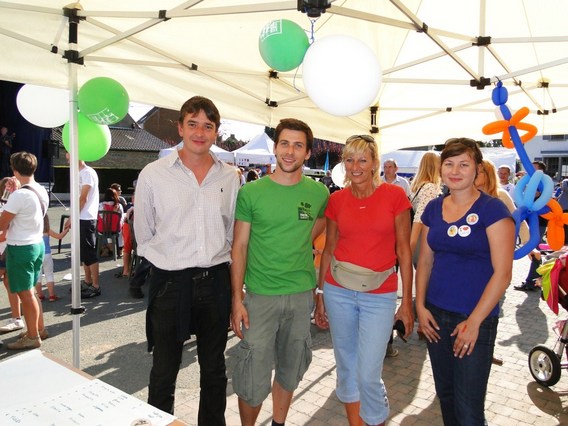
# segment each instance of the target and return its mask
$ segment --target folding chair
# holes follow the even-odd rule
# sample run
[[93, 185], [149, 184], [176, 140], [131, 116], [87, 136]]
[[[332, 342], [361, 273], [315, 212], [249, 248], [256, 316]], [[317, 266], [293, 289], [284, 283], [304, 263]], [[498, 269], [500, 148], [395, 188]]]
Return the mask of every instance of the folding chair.
[[119, 235], [121, 228], [121, 214], [118, 212], [110, 210], [101, 210], [98, 212], [97, 231], [97, 253], [100, 253], [100, 249], [102, 245], [112, 243], [113, 247], [113, 257], [116, 262], [117, 259], [117, 253], [119, 245], [118, 243]]

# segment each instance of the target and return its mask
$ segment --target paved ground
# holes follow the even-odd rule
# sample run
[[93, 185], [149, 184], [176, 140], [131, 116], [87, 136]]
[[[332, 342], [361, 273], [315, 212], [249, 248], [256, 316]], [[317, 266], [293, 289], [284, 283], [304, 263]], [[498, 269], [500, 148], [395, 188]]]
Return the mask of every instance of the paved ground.
[[[503, 315], [499, 327], [496, 351], [505, 361], [503, 366], [494, 366], [491, 374], [486, 406], [487, 419], [491, 425], [557, 425], [568, 424], [568, 377], [562, 377], [557, 385], [549, 389], [534, 382], [527, 365], [529, 349], [538, 344], [545, 344], [552, 349], [556, 337], [552, 329], [557, 318], [536, 294], [517, 292], [511, 287], [507, 292], [503, 305]], [[147, 399], [147, 385], [152, 358], [146, 351], [144, 328], [145, 300], [137, 300], [129, 298], [127, 280], [113, 277], [121, 261], [106, 260], [101, 263], [102, 296], [83, 302], [87, 310], [80, 318], [80, 367], [86, 372], [143, 400]], [[434, 426], [442, 424], [425, 343], [414, 334], [407, 344], [395, 339], [395, 345], [400, 351], [399, 357], [386, 360], [383, 376], [389, 393], [391, 416], [387, 423], [391, 425], [421, 425]], [[313, 327], [314, 355], [312, 364], [295, 395], [286, 425], [346, 425], [343, 410], [334, 393], [336, 374], [330, 334]], [[68, 363], [72, 364], [72, 321], [70, 313], [70, 281], [62, 279], [70, 271], [70, 249], [69, 236], [64, 239], [61, 254], [57, 254], [57, 243], [53, 241], [56, 276], [56, 292], [62, 299], [56, 302], [43, 302], [50, 338], [44, 342], [42, 349]], [[190, 341], [186, 346], [176, 394], [176, 415], [190, 425], [196, 424], [199, 384], [194, 341]], [[239, 421], [236, 397], [230, 384], [227, 391], [228, 403], [226, 415], [228, 425], [239, 425]], [[235, 362], [234, 347], [238, 340], [232, 333], [229, 337], [226, 356], [230, 376]], [[518, 284], [525, 276], [529, 266], [526, 260], [515, 261], [513, 284]], [[6, 294], [0, 290], [0, 323], [4, 323], [10, 316]], [[270, 425], [271, 401], [267, 400], [259, 418], [259, 425]], [[61, 214], [67, 213], [60, 207], [51, 207], [52, 227], [57, 228]], [[0, 362], [17, 354], [0, 345]], [[0, 336], [6, 342], [15, 341], [16, 332]], [[559, 318], [567, 318], [566, 312], [561, 310]]]

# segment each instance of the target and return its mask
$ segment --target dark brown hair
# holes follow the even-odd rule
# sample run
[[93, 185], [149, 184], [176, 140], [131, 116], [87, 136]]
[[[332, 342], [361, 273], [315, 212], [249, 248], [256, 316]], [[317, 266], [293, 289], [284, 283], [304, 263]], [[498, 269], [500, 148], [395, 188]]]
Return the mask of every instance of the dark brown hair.
[[201, 111], [203, 111], [209, 120], [215, 124], [215, 131], [219, 130], [220, 122], [220, 114], [217, 108], [213, 102], [209, 99], [201, 96], [194, 96], [185, 102], [182, 106], [180, 110], [179, 123], [182, 124], [184, 119], [187, 115], [195, 116]]
[[115, 206], [119, 204], [120, 204], [117, 191], [115, 189], [111, 188], [107, 188], [105, 192], [105, 193], [103, 201], [113, 201], [115, 204]]
[[311, 152], [313, 145], [313, 134], [311, 128], [304, 122], [300, 120], [291, 118], [285, 118], [287, 119], [282, 119], [276, 128], [274, 142], [275, 146], [278, 144], [281, 132], [285, 129], [299, 131], [303, 132], [306, 136], [307, 144], [307, 150]]
[[13, 170], [18, 172], [23, 176], [33, 176], [34, 173], [37, 167], [37, 159], [35, 155], [24, 151], [13, 153], [10, 158], [10, 165]]
[[476, 141], [472, 139], [468, 138], [453, 138], [446, 141], [445, 146], [441, 154], [441, 161], [442, 163], [448, 158], [460, 155], [464, 153], [468, 153], [477, 165], [481, 164], [483, 160], [483, 156], [479, 147]]

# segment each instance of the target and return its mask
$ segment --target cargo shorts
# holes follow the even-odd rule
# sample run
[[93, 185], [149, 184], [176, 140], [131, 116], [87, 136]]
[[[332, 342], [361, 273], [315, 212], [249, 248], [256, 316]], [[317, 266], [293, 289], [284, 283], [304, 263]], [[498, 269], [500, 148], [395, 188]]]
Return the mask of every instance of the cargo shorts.
[[313, 307], [313, 290], [289, 295], [269, 296], [247, 293], [243, 303], [248, 312], [249, 329], [242, 328], [244, 337], [237, 347], [237, 363], [234, 370], [232, 383], [235, 393], [250, 406], [255, 407], [261, 404], [271, 392], [272, 365], [275, 365], [275, 379], [285, 391], [293, 392], [298, 386], [312, 359], [312, 344], [310, 330], [310, 317]]

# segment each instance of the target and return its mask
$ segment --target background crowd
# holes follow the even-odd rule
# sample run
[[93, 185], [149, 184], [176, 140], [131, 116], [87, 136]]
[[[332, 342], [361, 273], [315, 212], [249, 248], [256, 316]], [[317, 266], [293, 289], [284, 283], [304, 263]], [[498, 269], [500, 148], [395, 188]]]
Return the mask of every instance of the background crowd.
[[[85, 273], [81, 294], [85, 299], [102, 295], [97, 265], [101, 256], [123, 256], [123, 266], [116, 276], [129, 279], [132, 297], [143, 297], [141, 286], [148, 281], [147, 338], [153, 356], [148, 403], [173, 414], [176, 380], [183, 354], [183, 342], [195, 334], [201, 378], [198, 424], [224, 424], [227, 380], [224, 355], [229, 325], [241, 340], [233, 381], [243, 425], [254, 424], [264, 400], [272, 393], [274, 426], [284, 424], [294, 391], [311, 363], [310, 318], [320, 327], [330, 329], [337, 367], [337, 396], [344, 404], [349, 425], [381, 425], [389, 416], [387, 391], [381, 377], [385, 356], [392, 356], [393, 325], [404, 340], [413, 330], [416, 315], [420, 335], [426, 340], [445, 424], [484, 424], [484, 402], [498, 323], [499, 300], [510, 283], [515, 236], [511, 212], [515, 207], [510, 195], [514, 189], [511, 168], [484, 161], [476, 142], [462, 137], [448, 141], [442, 153], [426, 152], [412, 180], [399, 176], [396, 161], [387, 158], [382, 164], [374, 138], [358, 134], [347, 139], [342, 158], [345, 174], [341, 192], [328, 171], [319, 184], [302, 174], [304, 162], [310, 157], [314, 137], [307, 123], [294, 119], [283, 119], [276, 130], [274, 150], [277, 162], [274, 170], [235, 168], [219, 161], [209, 150], [216, 137], [221, 115], [207, 98], [193, 97], [182, 106], [177, 129], [184, 142], [179, 149], [145, 167], [136, 184], [136, 201], [127, 202], [118, 183], [107, 188], [100, 203], [97, 173], [80, 160], [80, 254]], [[0, 332], [21, 330], [24, 326], [19, 310], [21, 305], [27, 329], [9, 349], [37, 348], [48, 335], [41, 312], [41, 300], [56, 301], [49, 238], [62, 238], [73, 224], [69, 220], [60, 234], [42, 222], [47, 208], [45, 189], [32, 180], [37, 161], [30, 153], [11, 155], [14, 176], [0, 184], [5, 204], [0, 223], [7, 242], [5, 284], [11, 295], [12, 318]], [[116, 212], [116, 221], [109, 224], [118, 237], [115, 244], [99, 237], [106, 227], [101, 212]], [[568, 181], [563, 181], [556, 197], [568, 205]], [[49, 296], [44, 296], [41, 280], [42, 263]], [[413, 266], [416, 270], [416, 300], [413, 308]], [[31, 257], [32, 269], [15, 266]], [[397, 300], [399, 274], [402, 284], [402, 300]], [[313, 253], [320, 254], [318, 271], [314, 267]], [[526, 242], [526, 223], [518, 238]]]

